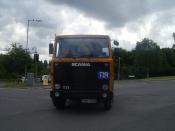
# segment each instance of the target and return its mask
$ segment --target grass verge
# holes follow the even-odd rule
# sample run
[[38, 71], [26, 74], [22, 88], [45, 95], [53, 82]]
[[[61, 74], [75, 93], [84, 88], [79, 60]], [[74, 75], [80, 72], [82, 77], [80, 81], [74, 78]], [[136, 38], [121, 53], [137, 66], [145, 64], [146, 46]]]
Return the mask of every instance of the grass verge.
[[7, 81], [2, 83], [1, 82], [0, 87], [7, 88], [22, 88], [26, 86], [26, 84], [25, 83], [21, 83], [17, 84], [16, 81]]
[[0, 81], [0, 88], [25, 88], [30, 86], [33, 87], [37, 87], [42, 85], [43, 84], [39, 82], [38, 84], [38, 82], [33, 84], [34, 85], [28, 85], [27, 82], [23, 83], [22, 82], [16, 83], [18, 82], [14, 80], [10, 80], [8, 81], [7, 79], [6, 81], [2, 81], [4, 82]]
[[144, 80], [175, 80], [175, 76], [162, 76], [158, 77], [152, 77], [141, 79]]

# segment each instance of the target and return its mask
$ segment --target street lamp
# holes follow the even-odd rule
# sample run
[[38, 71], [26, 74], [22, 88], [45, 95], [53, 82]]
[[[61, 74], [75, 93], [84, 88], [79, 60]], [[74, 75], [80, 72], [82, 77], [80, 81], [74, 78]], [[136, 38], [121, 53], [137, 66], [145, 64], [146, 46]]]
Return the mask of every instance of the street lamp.
[[[28, 38], [29, 26], [30, 22], [33, 22], [31, 21], [36, 22], [42, 22], [42, 20], [38, 19], [33, 19], [31, 20], [27, 20], [27, 35], [26, 48], [26, 53], [28, 49]], [[27, 65], [25, 65], [25, 77], [27, 74]]]
[[30, 20], [27, 20], [27, 37], [26, 48], [26, 52], [28, 48], [28, 38], [29, 26], [30, 22], [33, 22], [31, 21], [36, 22], [42, 22], [42, 20], [38, 19], [34, 19]]

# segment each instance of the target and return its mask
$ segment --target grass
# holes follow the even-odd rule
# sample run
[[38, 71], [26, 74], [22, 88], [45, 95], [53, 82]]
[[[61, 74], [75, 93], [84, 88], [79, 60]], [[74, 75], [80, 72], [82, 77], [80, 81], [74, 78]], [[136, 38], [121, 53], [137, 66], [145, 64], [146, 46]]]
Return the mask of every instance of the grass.
[[170, 80], [175, 79], [175, 76], [161, 76], [159, 77], [153, 77], [145, 78], [142, 80]]
[[[17, 84], [16, 80], [6, 80], [4, 81], [0, 81], [0, 89], [1, 87], [4, 88], [24, 88], [30, 85], [27, 84], [27, 82], [23, 83], [22, 82], [18, 83]], [[37, 83], [34, 84], [36, 85], [31, 85], [31, 87], [41, 86], [43, 84], [41, 82], [37, 82]]]
[[7, 88], [22, 88], [26, 86], [26, 84], [25, 83], [21, 83], [17, 84], [16, 81], [6, 81], [2, 83], [1, 82], [0, 87]]

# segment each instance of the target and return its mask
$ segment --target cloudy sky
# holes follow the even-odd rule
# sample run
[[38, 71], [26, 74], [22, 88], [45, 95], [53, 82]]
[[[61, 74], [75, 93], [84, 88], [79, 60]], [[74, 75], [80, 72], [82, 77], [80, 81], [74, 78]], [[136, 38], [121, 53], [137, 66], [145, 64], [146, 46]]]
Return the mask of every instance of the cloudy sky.
[[42, 59], [48, 59], [48, 43], [54, 38], [55, 34], [104, 34], [109, 35], [112, 39], [116, 39], [120, 42], [120, 47], [130, 50], [134, 48], [137, 41], [141, 41], [145, 37], [152, 39], [157, 42], [160, 47], [171, 47], [174, 42], [172, 37], [172, 33], [175, 32], [175, 0], [0, 0], [0, 51], [8, 47], [13, 42], [20, 43], [26, 48], [26, 36], [27, 20], [37, 19], [41, 19], [43, 22], [30, 21], [29, 32], [29, 48], [36, 47], [38, 52], [41, 54]]

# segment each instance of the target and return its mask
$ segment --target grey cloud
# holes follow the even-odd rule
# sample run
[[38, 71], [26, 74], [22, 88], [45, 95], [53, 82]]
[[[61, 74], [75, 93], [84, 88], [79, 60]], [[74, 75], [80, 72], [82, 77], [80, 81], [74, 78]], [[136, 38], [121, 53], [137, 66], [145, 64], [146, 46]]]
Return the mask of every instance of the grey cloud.
[[25, 0], [13, 0], [15, 1], [0, 0], [0, 37], [1, 35], [0, 42], [0, 46], [3, 47], [8, 44], [12, 42], [18, 42], [22, 44], [24, 48], [26, 44], [26, 31], [22, 36], [22, 37], [15, 34], [15, 28], [12, 26], [16, 26], [18, 24], [22, 24], [25, 29], [27, 28], [27, 20], [30, 19], [40, 19], [43, 21], [39, 23], [35, 22], [30, 22], [29, 37], [29, 47], [35, 46], [40, 47], [47, 47], [49, 39], [48, 39], [50, 35], [54, 35], [58, 29], [56, 29], [57, 25], [62, 25], [64, 21], [60, 18], [55, 18], [54, 15], [59, 15], [60, 12], [57, 12], [53, 11], [53, 5], [48, 4], [48, 3], [43, 0], [29, 0], [31, 1]]
[[[60, 32], [65, 29], [62, 29], [70, 24], [72, 19], [76, 18], [78, 13], [83, 14], [88, 17], [103, 21], [106, 25], [106, 27], [114, 27], [114, 29], [120, 29], [125, 26], [129, 32], [134, 33], [139, 32], [141, 27], [144, 27], [144, 24], [148, 21], [145, 19], [141, 19], [147, 15], [157, 12], [157, 18], [153, 22], [149, 34], [157, 40], [159, 38], [161, 38], [156, 36], [162, 36], [165, 34], [161, 34], [160, 29], [169, 25], [175, 25], [174, 9], [172, 12], [166, 12], [166, 10], [169, 10], [175, 7], [175, 0], [113, 0], [29, 0], [15, 0], [11, 1], [5, 0], [0, 0], [0, 43], [10, 44], [14, 40], [21, 43], [25, 46], [26, 40], [26, 33], [20, 37], [24, 38], [15, 38], [15, 31], [12, 27], [15, 23], [23, 25], [23, 29], [27, 27], [27, 19], [41, 19], [42, 21], [41, 23], [33, 22], [30, 23], [29, 42], [29, 47], [37, 46], [39, 52], [44, 53], [48, 47], [49, 38], [54, 36], [55, 33]], [[127, 41], [121, 41], [123, 47], [130, 49], [135, 45]], [[69, 11], [69, 18], [63, 19], [61, 14], [61, 10], [64, 10], [66, 14], [68, 9]], [[80, 30], [87, 31], [89, 27], [83, 27], [82, 28], [80, 24]], [[115, 32], [115, 34], [120, 34], [120, 32]], [[169, 37], [163, 37], [164, 40]], [[164, 11], [166, 13], [158, 13]], [[149, 22], [149, 16], [148, 19]]]
[[[45, 9], [45, 8], [41, 6], [49, 4], [47, 3], [46, 3], [42, 0], [29, 0], [31, 1], [23, 0], [16, 0], [12, 1], [2, 0], [0, 2], [0, 17], [1, 15], [0, 22], [0, 27], [3, 27], [14, 22], [23, 24], [25, 28], [27, 25], [27, 20], [30, 19], [30, 20], [35, 19], [40, 19], [43, 21], [40, 23], [34, 22], [30, 22], [30, 25], [33, 27], [37, 28], [54, 29], [57, 24], [61, 24], [62, 22], [62, 20], [54, 17], [48, 13], [49, 8]], [[57, 12], [58, 14], [60, 13], [58, 12]]]
[[123, 41], [119, 41], [120, 45], [119, 46], [124, 49], [129, 50], [133, 50], [135, 47], [135, 43], [131, 43], [130, 41], [121, 40]]
[[170, 41], [173, 41], [172, 34], [175, 30], [174, 31], [175, 27], [175, 13], [174, 15], [175, 9], [172, 9], [165, 12], [161, 12], [163, 13], [158, 14], [154, 21], [153, 23], [152, 21], [152, 28], [150, 30], [149, 37], [150, 37], [155, 40], [160, 42], [160, 46], [165, 47], [169, 46], [170, 48], [172, 45], [174, 43]]
[[152, 13], [157, 11], [169, 9], [175, 7], [175, 1], [171, 0], [167, 1], [163, 0], [49, 0], [54, 4], [62, 4], [70, 7], [77, 8], [75, 9], [82, 11], [80, 12], [84, 12], [85, 15], [101, 20], [103, 20], [108, 26], [115, 27], [120, 27], [126, 24], [127, 22], [135, 20], [140, 17], [144, 16], [144, 15]]

